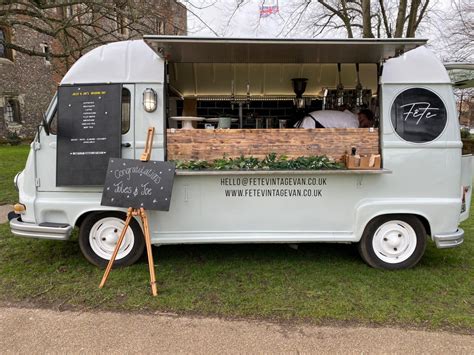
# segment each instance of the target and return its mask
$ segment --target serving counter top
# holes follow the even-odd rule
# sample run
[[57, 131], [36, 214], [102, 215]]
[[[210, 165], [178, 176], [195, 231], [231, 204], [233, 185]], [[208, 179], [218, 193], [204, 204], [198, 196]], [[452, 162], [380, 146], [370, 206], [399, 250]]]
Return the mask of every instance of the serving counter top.
[[369, 169], [365, 170], [359, 169], [353, 169], [315, 170], [192, 170], [176, 169], [176, 175], [181, 176], [211, 176], [234, 175], [355, 175], [353, 174], [362, 175], [390, 174], [393, 172], [388, 169]]

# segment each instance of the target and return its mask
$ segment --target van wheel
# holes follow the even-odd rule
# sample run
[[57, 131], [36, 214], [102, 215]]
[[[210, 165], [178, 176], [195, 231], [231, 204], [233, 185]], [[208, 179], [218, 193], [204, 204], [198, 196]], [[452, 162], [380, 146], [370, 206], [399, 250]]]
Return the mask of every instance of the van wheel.
[[367, 225], [358, 246], [359, 252], [361, 256], [366, 263], [374, 268], [392, 270], [411, 268], [417, 264], [423, 255], [426, 248], [426, 232], [423, 224], [417, 217], [406, 215], [389, 215], [376, 218]]
[[[122, 212], [102, 212], [89, 214], [81, 224], [79, 234], [79, 243], [81, 251], [87, 260], [96, 266], [103, 267], [107, 266], [122, 230], [125, 224], [126, 214]], [[113, 266], [129, 266], [136, 262], [142, 255], [145, 247], [145, 243], [140, 225], [134, 218], [132, 218]]]

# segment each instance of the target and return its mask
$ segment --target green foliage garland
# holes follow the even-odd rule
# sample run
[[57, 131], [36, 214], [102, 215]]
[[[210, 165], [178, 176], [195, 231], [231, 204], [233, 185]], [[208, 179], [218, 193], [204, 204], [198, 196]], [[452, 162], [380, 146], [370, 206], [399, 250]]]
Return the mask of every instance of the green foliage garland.
[[332, 161], [326, 156], [321, 156], [299, 157], [294, 159], [290, 159], [284, 155], [277, 156], [275, 153], [269, 153], [264, 159], [260, 159], [253, 157], [246, 157], [242, 156], [238, 158], [229, 158], [225, 156], [223, 158], [212, 161], [198, 160], [187, 160], [189, 161], [178, 160], [174, 161], [177, 169], [198, 170], [312, 170], [335, 169], [341, 169], [345, 168], [344, 164]]

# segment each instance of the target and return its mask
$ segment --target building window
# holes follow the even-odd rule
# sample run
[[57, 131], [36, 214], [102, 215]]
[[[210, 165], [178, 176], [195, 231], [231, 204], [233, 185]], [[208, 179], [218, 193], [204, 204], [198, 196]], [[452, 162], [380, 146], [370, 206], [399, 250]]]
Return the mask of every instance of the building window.
[[121, 134], [125, 134], [129, 131], [130, 127], [131, 115], [130, 108], [131, 110], [131, 95], [130, 91], [126, 88], [122, 88], [122, 115]]
[[[63, 11], [65, 18], [69, 18], [73, 16], [74, 12], [74, 10], [73, 5], [65, 5]], [[65, 0], [66, 4], [72, 3], [71, 2], [71, 0]]]
[[164, 34], [165, 32], [165, 21], [163, 19], [159, 18], [157, 18], [155, 24], [156, 29], [154, 30], [159, 34]]
[[41, 45], [42, 51], [45, 55], [44, 59], [45, 59], [46, 64], [50, 64], [51, 62], [51, 54], [49, 45], [46, 43], [39, 44]]
[[5, 105], [4, 108], [4, 117], [6, 122], [9, 123], [21, 123], [20, 106], [19, 101], [16, 99], [6, 99]]
[[13, 61], [13, 59], [12, 50], [6, 47], [5, 43], [9, 42], [11, 41], [10, 37], [10, 33], [8, 29], [0, 27], [0, 58], [4, 58]]

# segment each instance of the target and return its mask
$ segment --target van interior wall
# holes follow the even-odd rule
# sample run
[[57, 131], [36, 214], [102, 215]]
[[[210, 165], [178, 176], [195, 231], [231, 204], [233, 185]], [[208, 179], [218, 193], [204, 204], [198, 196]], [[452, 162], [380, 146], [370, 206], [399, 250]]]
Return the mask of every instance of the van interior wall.
[[[229, 96], [233, 93], [237, 96], [246, 96], [249, 90], [252, 97], [286, 96], [294, 96], [291, 78], [308, 78], [305, 96], [314, 97], [320, 95], [323, 89], [335, 89], [338, 85], [340, 80], [345, 89], [354, 89], [358, 83], [357, 72], [357, 67], [355, 63], [342, 63], [339, 68], [337, 63], [169, 63], [169, 76], [170, 84], [181, 93], [183, 97]], [[375, 93], [378, 85], [378, 67], [376, 63], [359, 63], [359, 76], [362, 87]]]
[[[272, 127], [278, 128], [279, 120], [287, 120], [289, 128], [293, 120], [295, 113], [295, 108], [291, 99], [285, 100], [251, 100], [249, 104], [243, 103], [243, 128], [256, 128], [256, 119], [261, 118], [271, 118]], [[238, 104], [232, 105], [230, 100], [204, 100], [197, 100], [197, 116], [206, 118], [219, 117], [229, 117], [238, 118], [239, 112]], [[309, 112], [321, 110], [323, 105], [323, 101], [319, 99], [313, 99], [306, 107]], [[183, 115], [184, 100], [176, 100], [176, 110], [177, 116]], [[237, 122], [232, 125], [237, 127]]]

